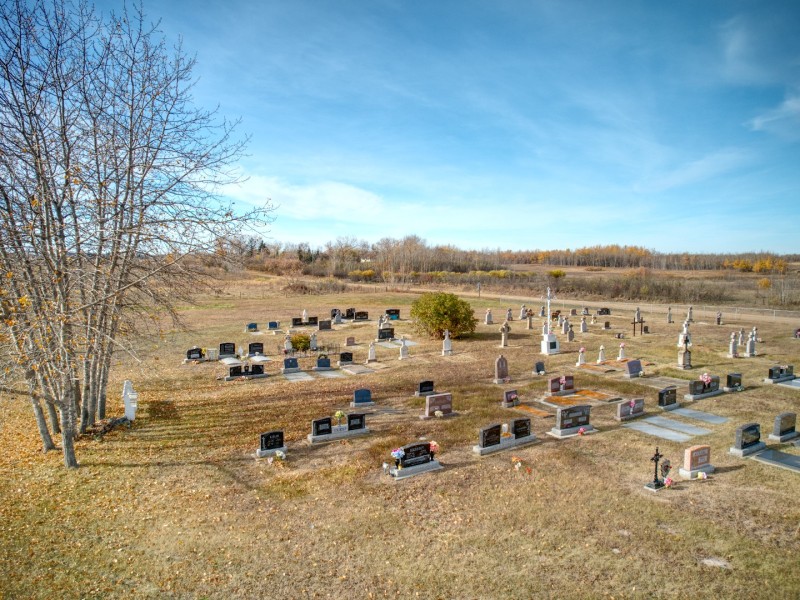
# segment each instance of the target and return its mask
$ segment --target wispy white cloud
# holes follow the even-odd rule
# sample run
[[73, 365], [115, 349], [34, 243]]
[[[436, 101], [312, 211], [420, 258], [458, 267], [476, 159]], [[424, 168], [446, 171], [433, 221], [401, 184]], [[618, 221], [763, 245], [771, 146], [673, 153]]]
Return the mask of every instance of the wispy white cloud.
[[726, 148], [698, 158], [684, 162], [673, 168], [657, 172], [639, 182], [635, 187], [636, 191], [642, 193], [657, 193], [694, 184], [701, 184], [749, 164], [752, 159], [749, 152], [740, 148]]
[[754, 118], [748, 123], [752, 130], [759, 131], [763, 131], [774, 134], [785, 139], [794, 140], [800, 139], [800, 94], [790, 95], [778, 106]]

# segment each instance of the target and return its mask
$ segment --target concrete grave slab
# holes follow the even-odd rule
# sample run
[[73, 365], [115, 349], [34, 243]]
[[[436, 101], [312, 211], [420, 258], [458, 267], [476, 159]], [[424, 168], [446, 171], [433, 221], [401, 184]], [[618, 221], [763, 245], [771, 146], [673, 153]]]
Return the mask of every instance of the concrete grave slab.
[[672, 411], [673, 414], [677, 414], [682, 416], [712, 424], [721, 424], [727, 422], [728, 418], [692, 409], [684, 408], [679, 408]]
[[636, 422], [624, 423], [622, 427], [671, 441], [680, 442], [687, 442], [693, 437], [673, 430], [660, 427], [640, 421], [636, 421]]
[[766, 464], [779, 467], [800, 473], [800, 456], [786, 453], [781, 451], [768, 449], [761, 452], [753, 456], [753, 459]]
[[294, 382], [299, 381], [310, 381], [314, 379], [309, 373], [304, 372], [299, 372], [287, 373], [283, 374], [283, 375], [286, 380]]
[[705, 435], [711, 433], [711, 430], [684, 423], [661, 416], [656, 416], [643, 419], [643, 421], [657, 426], [675, 430], [690, 435]]
[[354, 375], [358, 375], [365, 374], [374, 373], [374, 370], [361, 365], [353, 364], [349, 365], [341, 366], [341, 370]]
[[335, 370], [329, 371], [319, 371], [315, 373], [322, 378], [341, 378], [346, 376], [342, 372]]

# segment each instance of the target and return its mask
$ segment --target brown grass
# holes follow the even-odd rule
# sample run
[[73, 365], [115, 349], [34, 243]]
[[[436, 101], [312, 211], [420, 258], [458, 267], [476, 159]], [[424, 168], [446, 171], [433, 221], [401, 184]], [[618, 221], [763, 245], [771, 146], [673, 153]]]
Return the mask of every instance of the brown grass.
[[[319, 340], [341, 342], [348, 334], [357, 337], [356, 360], [364, 361], [380, 310], [398, 306], [407, 320], [412, 294], [374, 292], [365, 295], [285, 296], [277, 278], [232, 282], [224, 293], [185, 310], [192, 331], [173, 331], [156, 343], [141, 344], [141, 364], [122, 356], [114, 367], [112, 391], [131, 378], [140, 396], [140, 409], [132, 429], [117, 429], [97, 442], [88, 436], [77, 444], [81, 469], [66, 472], [57, 453], [40, 454], [29, 406], [17, 399], [0, 399], [0, 523], [0, 597], [176, 598], [287, 597], [410, 598], [797, 597], [800, 586], [797, 558], [800, 550], [800, 476], [727, 454], [737, 424], [760, 421], [765, 439], [776, 413], [799, 408], [800, 392], [759, 383], [771, 364], [798, 363], [800, 342], [789, 339], [790, 323], [746, 320], [716, 327], [709, 318], [694, 325], [693, 372], [675, 370], [678, 324], [667, 326], [662, 315], [644, 313], [653, 334], [625, 339], [627, 355], [656, 363], [646, 373], [692, 378], [701, 373], [743, 372], [747, 391], [697, 402], [694, 408], [730, 417], [726, 424], [706, 427], [713, 432], [681, 445], [619, 428], [611, 404], [597, 403], [591, 416], [599, 434], [559, 441], [543, 435], [552, 425], [552, 416], [532, 418], [540, 444], [478, 459], [471, 451], [480, 427], [526, 414], [500, 408], [501, 390], [516, 387], [524, 401], [551, 414], [555, 411], [538, 402], [547, 382], [530, 374], [538, 355], [539, 325], [530, 333], [519, 320], [512, 322], [511, 347], [501, 350], [509, 359], [512, 381], [508, 387], [491, 384], [499, 340], [498, 326], [479, 325], [474, 339], [454, 342], [454, 357], [440, 357], [440, 343], [418, 339], [405, 319], [396, 328], [421, 344], [411, 348], [411, 360], [399, 362], [395, 351], [377, 347], [383, 369], [369, 375], [291, 384], [278, 375], [259, 381], [224, 383], [217, 364], [180, 365], [186, 347], [259, 340], [273, 353], [282, 336], [244, 334], [245, 321], [288, 320], [306, 308], [311, 315], [349, 306], [368, 309], [373, 321], [319, 334]], [[656, 414], [656, 390], [615, 376], [576, 371], [577, 348], [585, 344], [590, 362], [603, 342], [608, 358], [616, 357], [615, 331], [629, 332], [630, 313], [613, 308], [612, 332], [593, 331], [562, 345], [562, 354], [545, 359], [550, 373], [575, 373], [578, 387], [645, 399], [648, 412]], [[368, 415], [371, 436], [311, 447], [305, 440], [311, 420], [347, 407], [354, 388], [371, 387], [377, 406]], [[641, 487], [653, 476], [649, 459], [656, 444], [678, 469], [685, 446], [709, 442], [718, 472], [707, 482], [683, 482], [655, 496]], [[393, 483], [380, 469], [392, 448], [422, 437], [440, 442], [443, 471]], [[411, 396], [417, 381], [431, 378], [439, 391], [452, 391], [459, 417], [421, 421], [422, 401]], [[725, 357], [730, 331], [756, 324], [764, 341], [758, 358], [734, 360]], [[289, 446], [288, 461], [271, 465], [252, 457], [261, 431], [284, 428]], [[480, 317], [487, 306], [518, 309], [520, 302], [469, 299]], [[703, 566], [705, 558], [723, 558], [731, 569]], [[108, 400], [113, 416], [123, 412], [115, 391]], [[532, 471], [512, 469], [512, 453]], [[538, 307], [538, 298], [520, 300]]]

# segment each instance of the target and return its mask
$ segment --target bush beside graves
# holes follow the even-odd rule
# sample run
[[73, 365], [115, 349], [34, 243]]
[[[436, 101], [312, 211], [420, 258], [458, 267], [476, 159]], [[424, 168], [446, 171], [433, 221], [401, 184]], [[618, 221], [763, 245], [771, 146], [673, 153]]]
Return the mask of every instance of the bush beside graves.
[[456, 338], [469, 334], [474, 333], [477, 321], [473, 315], [473, 310], [469, 303], [461, 299], [454, 294], [443, 292], [423, 294], [416, 300], [412, 304], [410, 313], [417, 330], [437, 339], [443, 339], [445, 330], [449, 330], [451, 338]]

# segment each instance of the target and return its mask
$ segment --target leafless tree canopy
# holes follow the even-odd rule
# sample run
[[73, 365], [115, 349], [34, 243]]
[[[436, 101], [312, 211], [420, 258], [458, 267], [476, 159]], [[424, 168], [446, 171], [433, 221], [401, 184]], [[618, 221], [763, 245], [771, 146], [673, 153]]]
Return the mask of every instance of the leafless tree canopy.
[[234, 125], [194, 105], [192, 95], [194, 60], [179, 47], [170, 48], [155, 25], [150, 25], [141, 8], [101, 18], [85, 2], [65, 0], [0, 0], [0, 258], [3, 330], [9, 364], [24, 375], [45, 450], [54, 447], [50, 431], [61, 432], [66, 466], [76, 466], [72, 438], [105, 413], [105, 384], [118, 333], [133, 310], [152, 301], [169, 310], [175, 287], [185, 281], [184, 256], [211, 250], [215, 241], [269, 220], [270, 206], [242, 214], [218, 198], [219, 187], [238, 179], [233, 167], [247, 140], [235, 137]]

